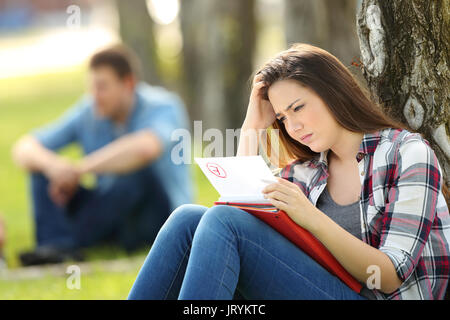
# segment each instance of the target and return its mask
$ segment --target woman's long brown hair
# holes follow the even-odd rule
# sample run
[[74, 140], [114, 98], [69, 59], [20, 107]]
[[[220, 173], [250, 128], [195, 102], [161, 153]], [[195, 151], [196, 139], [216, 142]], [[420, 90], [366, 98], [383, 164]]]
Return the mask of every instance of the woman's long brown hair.
[[[338, 123], [347, 130], [360, 133], [368, 133], [387, 128], [407, 129], [412, 131], [408, 126], [396, 121], [385, 114], [380, 106], [372, 101], [367, 91], [363, 90], [349, 70], [334, 56], [328, 52], [312, 45], [297, 43], [287, 50], [281, 52], [263, 66], [258, 73], [262, 73], [262, 79], [266, 84], [263, 94], [268, 101], [267, 90], [275, 81], [292, 79], [314, 91], [324, 102]], [[282, 122], [276, 119], [265, 135], [266, 143], [262, 145], [263, 149], [271, 163], [283, 167], [295, 160], [307, 161], [318, 155], [306, 146], [291, 137], [287, 132]], [[278, 152], [274, 153], [270, 133], [272, 129], [279, 129]], [[448, 200], [448, 191], [444, 182], [443, 187], [444, 195]]]

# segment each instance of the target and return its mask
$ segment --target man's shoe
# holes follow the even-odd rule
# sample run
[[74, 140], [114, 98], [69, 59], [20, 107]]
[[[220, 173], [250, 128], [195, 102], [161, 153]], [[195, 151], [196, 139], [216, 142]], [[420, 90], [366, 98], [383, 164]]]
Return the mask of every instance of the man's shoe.
[[20, 254], [19, 258], [23, 266], [27, 266], [47, 264], [52, 264], [61, 263], [68, 260], [84, 261], [84, 257], [80, 252], [76, 250], [60, 249], [52, 247], [38, 247], [33, 251]]

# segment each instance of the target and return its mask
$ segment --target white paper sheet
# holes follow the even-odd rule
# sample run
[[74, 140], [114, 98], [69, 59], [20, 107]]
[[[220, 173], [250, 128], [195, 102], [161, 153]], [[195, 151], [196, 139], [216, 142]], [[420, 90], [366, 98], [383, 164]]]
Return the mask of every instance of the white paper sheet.
[[262, 189], [269, 183], [262, 180], [266, 180], [276, 182], [276, 179], [262, 157], [259, 155], [257, 156], [225, 157], [199, 158], [193, 158], [197, 163], [203, 172], [220, 195], [219, 201], [256, 202], [269, 203], [269, 200], [263, 198]]

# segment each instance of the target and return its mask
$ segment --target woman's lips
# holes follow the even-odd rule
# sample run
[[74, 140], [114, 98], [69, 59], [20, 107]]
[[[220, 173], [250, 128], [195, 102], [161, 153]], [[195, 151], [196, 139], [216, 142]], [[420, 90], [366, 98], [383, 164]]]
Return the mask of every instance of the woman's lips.
[[308, 135], [303, 135], [305, 136], [301, 137], [301, 141], [304, 143], [306, 143], [310, 141], [312, 134], [306, 134]]

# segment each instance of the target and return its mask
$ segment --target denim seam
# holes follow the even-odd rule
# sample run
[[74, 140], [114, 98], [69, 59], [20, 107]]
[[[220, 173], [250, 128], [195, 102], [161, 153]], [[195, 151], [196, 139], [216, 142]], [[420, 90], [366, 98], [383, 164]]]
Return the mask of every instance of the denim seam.
[[[238, 235], [236, 231], [235, 233], [231, 227], [224, 222], [218, 217], [216, 215], [217, 220], [227, 229], [228, 229], [237, 237], [239, 237], [239, 235]], [[224, 240], [228, 241], [227, 239]], [[216, 234], [218, 234], [220, 236], [217, 232]], [[210, 229], [212, 229], [211, 227]]]
[[[214, 228], [208, 228], [209, 230], [224, 241], [226, 242], [228, 250], [228, 254], [226, 259], [225, 268], [223, 272], [219, 287], [224, 286], [230, 293], [233, 296], [231, 289], [226, 286], [223, 281], [225, 274], [226, 268], [230, 269], [233, 273], [237, 276], [236, 272], [230, 268], [228, 263], [231, 252], [231, 248], [234, 244], [224, 237], [218, 232], [215, 231]], [[220, 218], [216, 217], [220, 224], [227, 229], [231, 231], [231, 232], [235, 237], [239, 238], [239, 237], [227, 224], [223, 222]], [[216, 299], [218, 297], [219, 291], [218, 291], [216, 295]]]
[[[257, 267], [260, 260], [261, 255], [261, 251], [258, 250], [258, 255], [255, 260], [255, 267]], [[247, 281], [250, 283], [252, 282], [255, 277], [255, 273], [252, 273], [252, 274], [249, 280]], [[245, 240], [246, 240], [246, 238], [242, 238]]]
[[180, 270], [181, 266], [182, 265], [187, 253], [191, 248], [191, 245], [189, 245], [187, 249], [185, 251], [183, 257], [180, 262], [180, 264], [179, 264], [176, 272], [172, 280], [164, 297], [164, 300], [166, 300], [169, 293]]
[[307, 278], [290, 267], [290, 266], [285, 263], [280, 259], [274, 256], [268, 251], [263, 247], [262, 247], [258, 244], [246, 238], [238, 236], [241, 239], [249, 242], [258, 247], [275, 259], [280, 263], [284, 265], [289, 269], [302, 278], [313, 287], [322, 292], [327, 296], [334, 300], [336, 299], [330, 295], [325, 291], [318, 287]]
[[[230, 291], [231, 296], [233, 296], [233, 294], [229, 288], [223, 284], [223, 280], [225, 275], [226, 268], [224, 268], [224, 271], [223, 271], [221, 280], [218, 288], [220, 289], [221, 286], [223, 286]], [[231, 251], [231, 247], [232, 246], [228, 245], [228, 252], [225, 265], [226, 267], [228, 264], [228, 263]], [[219, 293], [219, 289], [216, 294], [216, 300], [217, 298]]]
[[237, 275], [236, 272], [227, 264], [226, 266], [234, 275], [238, 277], [238, 273]]

